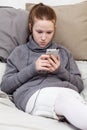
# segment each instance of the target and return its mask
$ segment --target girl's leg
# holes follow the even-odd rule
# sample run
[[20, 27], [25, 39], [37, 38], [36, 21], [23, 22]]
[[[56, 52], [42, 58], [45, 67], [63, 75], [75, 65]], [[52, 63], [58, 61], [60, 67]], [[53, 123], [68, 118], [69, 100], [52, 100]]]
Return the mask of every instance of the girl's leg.
[[61, 115], [65, 116], [66, 119], [72, 124], [76, 127], [81, 129], [83, 130], [87, 130], [87, 105], [86, 103], [80, 95], [80, 93], [79, 95], [76, 91], [68, 89], [63, 89], [63, 90], [59, 96], [58, 94], [58, 96], [55, 103], [55, 111], [57, 115]]

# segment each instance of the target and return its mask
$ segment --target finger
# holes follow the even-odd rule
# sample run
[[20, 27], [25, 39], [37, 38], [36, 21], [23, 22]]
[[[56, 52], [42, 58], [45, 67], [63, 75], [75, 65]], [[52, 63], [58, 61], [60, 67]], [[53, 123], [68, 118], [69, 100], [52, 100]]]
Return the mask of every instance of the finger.
[[50, 57], [49, 55], [45, 54], [41, 55], [40, 57], [42, 60], [47, 59]]
[[57, 70], [58, 69], [60, 65], [60, 61], [58, 60], [57, 59], [54, 63], [54, 60], [50, 58], [51, 59], [48, 59], [50, 64], [51, 64], [50, 70], [53, 71]]
[[57, 59], [58, 60], [60, 61], [60, 56], [58, 54]]
[[48, 60], [51, 65], [54, 66], [56, 65], [58, 61], [55, 61], [55, 57], [53, 60], [53, 58], [49, 58]]
[[53, 56], [55, 55], [50, 55], [50, 56], [53, 61], [53, 62], [57, 63], [58, 61], [57, 57]]
[[50, 66], [52, 65], [47, 62], [42, 62], [41, 65], [43, 67], [49, 67], [47, 68], [52, 67]]
[[41, 70], [48, 71], [50, 72], [50, 69], [47, 67], [41, 67], [40, 71]]

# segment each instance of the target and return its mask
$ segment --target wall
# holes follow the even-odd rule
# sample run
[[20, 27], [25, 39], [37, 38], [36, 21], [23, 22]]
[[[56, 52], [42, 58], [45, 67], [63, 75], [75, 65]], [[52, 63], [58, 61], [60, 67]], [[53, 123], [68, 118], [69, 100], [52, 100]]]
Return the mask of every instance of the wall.
[[51, 1], [45, 0], [0, 0], [0, 6], [11, 6], [17, 8], [21, 8], [25, 9], [25, 3], [28, 2], [34, 3], [32, 2], [37, 3], [41, 2], [51, 5], [57, 5], [70, 4], [77, 3], [85, 0], [59, 0], [61, 1], [57, 0], [49, 0]]

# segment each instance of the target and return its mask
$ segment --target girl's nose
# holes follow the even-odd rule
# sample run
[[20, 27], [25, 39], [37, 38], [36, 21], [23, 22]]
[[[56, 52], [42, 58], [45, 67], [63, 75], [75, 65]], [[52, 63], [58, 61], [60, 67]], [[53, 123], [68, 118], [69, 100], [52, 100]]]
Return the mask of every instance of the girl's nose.
[[41, 37], [42, 40], [45, 40], [46, 38], [46, 34], [44, 32]]

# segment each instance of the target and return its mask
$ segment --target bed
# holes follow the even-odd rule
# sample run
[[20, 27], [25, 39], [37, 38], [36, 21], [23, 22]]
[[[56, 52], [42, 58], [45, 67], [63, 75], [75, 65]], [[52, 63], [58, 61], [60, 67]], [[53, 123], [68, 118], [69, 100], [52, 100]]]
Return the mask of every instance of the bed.
[[[82, 95], [84, 99], [87, 103], [87, 10], [87, 2], [85, 1], [86, 2], [82, 2], [72, 5], [65, 5], [57, 6], [53, 7], [57, 14], [58, 21], [57, 22], [57, 28], [58, 28], [54, 39], [58, 42], [59, 42], [65, 46], [69, 49], [70, 49], [74, 57], [82, 76], [83, 81], [84, 85], [84, 89], [81, 93], [81, 97]], [[13, 8], [14, 7], [0, 7], [0, 85], [6, 68], [6, 62], [8, 57], [15, 47], [21, 44], [25, 44], [28, 35], [28, 31], [27, 29], [28, 25], [27, 21], [29, 12], [33, 5], [34, 4], [27, 3], [26, 6], [26, 10]], [[52, 119], [44, 117], [33, 116], [17, 109], [15, 105], [12, 101], [11, 99], [11, 95], [8, 95], [0, 90], [0, 130], [64, 130], [76, 130], [78, 129], [66, 122], [61, 122], [55, 119]]]

